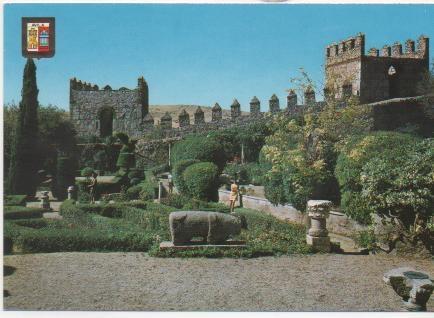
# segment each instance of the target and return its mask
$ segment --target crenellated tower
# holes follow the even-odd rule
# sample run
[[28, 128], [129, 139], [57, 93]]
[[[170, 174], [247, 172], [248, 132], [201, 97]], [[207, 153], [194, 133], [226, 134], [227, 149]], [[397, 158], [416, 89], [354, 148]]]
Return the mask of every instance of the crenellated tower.
[[325, 54], [326, 90], [334, 98], [342, 99], [350, 95], [357, 95], [362, 103], [366, 103], [400, 97], [408, 97], [417, 95], [417, 83], [421, 80], [423, 75], [429, 68], [429, 39], [422, 35], [416, 42], [410, 39], [406, 41], [404, 46], [397, 41], [391, 45], [384, 45], [381, 49], [371, 48], [365, 56], [365, 34], [359, 34], [352, 38], [327, 46]]

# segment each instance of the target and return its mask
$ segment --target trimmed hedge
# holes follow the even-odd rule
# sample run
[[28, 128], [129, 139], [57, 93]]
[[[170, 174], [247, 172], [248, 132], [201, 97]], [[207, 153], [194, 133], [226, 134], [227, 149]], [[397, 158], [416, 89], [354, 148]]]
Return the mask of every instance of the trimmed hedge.
[[17, 225], [10, 222], [5, 222], [5, 237], [12, 241], [15, 250], [25, 253], [39, 253], [56, 252], [79, 251], [147, 251], [153, 243], [153, 238], [151, 233], [141, 232], [93, 229], [87, 229], [79, 227], [63, 228], [52, 228], [32, 229]]
[[69, 217], [74, 216], [77, 210], [90, 214], [91, 213], [113, 218], [121, 218], [125, 212], [126, 208], [131, 208], [146, 209], [147, 203], [140, 201], [123, 202], [100, 204], [77, 204], [72, 200], [65, 200], [60, 207], [60, 214], [65, 217]]
[[191, 197], [201, 200], [217, 200], [218, 196], [217, 190], [219, 185], [218, 182], [218, 175], [219, 177], [218, 167], [214, 164], [210, 162], [201, 162], [189, 166], [186, 168], [182, 175], [186, 188], [186, 194]]
[[5, 198], [4, 205], [7, 206], [25, 206], [26, 204], [27, 195], [6, 195]]
[[4, 219], [23, 219], [36, 218], [40, 218], [43, 216], [43, 212], [46, 212], [46, 210], [41, 208], [34, 208], [19, 206], [5, 206], [4, 209]]
[[172, 150], [171, 157], [174, 165], [183, 160], [196, 160], [208, 162], [211, 162], [217, 165], [220, 173], [222, 171], [225, 165], [227, 159], [222, 144], [213, 138], [205, 136], [196, 135], [192, 135], [187, 137], [183, 140], [175, 144]]
[[183, 173], [186, 169], [188, 167], [196, 163], [198, 163], [201, 161], [197, 160], [188, 159], [186, 160], [181, 160], [174, 164], [173, 169], [173, 180], [174, 184], [179, 192], [182, 194], [186, 194], [187, 192], [187, 188], [183, 177]]

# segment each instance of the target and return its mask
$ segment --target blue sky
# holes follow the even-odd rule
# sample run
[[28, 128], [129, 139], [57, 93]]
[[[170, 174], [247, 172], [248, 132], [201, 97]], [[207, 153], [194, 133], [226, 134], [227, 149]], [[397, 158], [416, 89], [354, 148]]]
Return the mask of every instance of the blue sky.
[[22, 74], [25, 61], [21, 54], [21, 16], [52, 16], [56, 18], [56, 53], [53, 58], [36, 60], [40, 104], [46, 105], [50, 103], [66, 109], [69, 104], [69, 78], [74, 77], [103, 87], [108, 84], [115, 89], [124, 86], [133, 89], [137, 84], [137, 78], [143, 75], [150, 86], [150, 104], [189, 104], [212, 105], [218, 101], [223, 108], [228, 108], [234, 97], [239, 100], [243, 109], [247, 110], [250, 99], [255, 95], [261, 100], [262, 109], [268, 109], [268, 100], [274, 92], [285, 103], [286, 89], [291, 87], [290, 78], [296, 76], [298, 68], [303, 67], [316, 82], [323, 82], [324, 46], [362, 32], [366, 34], [366, 49], [399, 41], [403, 43], [409, 38], [417, 39], [421, 33], [431, 38], [430, 51], [433, 52], [434, 32], [434, 5], [195, 5], [139, 4], [133, 5], [119, 4], [5, 4], [4, 9], [4, 103], [19, 102], [22, 83]]

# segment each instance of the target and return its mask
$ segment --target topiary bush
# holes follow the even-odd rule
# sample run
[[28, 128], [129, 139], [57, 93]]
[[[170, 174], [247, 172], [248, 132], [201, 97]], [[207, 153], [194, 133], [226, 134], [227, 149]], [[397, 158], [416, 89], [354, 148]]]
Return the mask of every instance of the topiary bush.
[[215, 200], [219, 197], [217, 192], [219, 184], [218, 183], [218, 174], [219, 176], [218, 168], [216, 165], [210, 162], [199, 162], [201, 163], [196, 163], [187, 167], [183, 173], [182, 176], [185, 183], [186, 190], [186, 194], [191, 197], [202, 200]]
[[86, 167], [82, 169], [81, 174], [82, 177], [89, 177], [96, 171], [92, 168], [90, 167]]
[[171, 158], [174, 165], [183, 160], [196, 160], [210, 162], [214, 163], [218, 168], [220, 173], [222, 171], [225, 165], [227, 159], [223, 148], [222, 144], [213, 138], [204, 136], [196, 135], [192, 135], [187, 137], [183, 140], [175, 144], [172, 150], [171, 154]]
[[188, 159], [186, 160], [181, 160], [176, 163], [173, 167], [173, 171], [172, 175], [174, 184], [175, 185], [177, 190], [182, 194], [186, 194], [188, 190], [187, 190], [185, 182], [183, 177], [183, 173], [187, 167], [191, 165], [199, 162], [199, 160], [196, 160]]
[[420, 139], [412, 135], [395, 132], [376, 132], [352, 138], [342, 148], [338, 157], [335, 171], [335, 175], [340, 187], [341, 195], [341, 206], [344, 212], [351, 217], [360, 222], [366, 224], [370, 222], [370, 213], [373, 212], [368, 203], [362, 196], [363, 184], [361, 177], [365, 164], [374, 158], [395, 157], [400, 157], [405, 155], [406, 147], [417, 143]]
[[77, 189], [77, 198], [78, 202], [83, 203], [89, 203], [90, 201], [90, 195], [88, 187], [89, 183], [89, 181], [87, 180], [83, 180], [81, 181], [76, 181]]

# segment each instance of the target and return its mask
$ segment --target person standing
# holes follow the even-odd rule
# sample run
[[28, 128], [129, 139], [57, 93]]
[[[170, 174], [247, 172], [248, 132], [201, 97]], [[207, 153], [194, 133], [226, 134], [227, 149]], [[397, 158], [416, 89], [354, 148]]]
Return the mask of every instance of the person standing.
[[170, 173], [168, 176], [168, 182], [169, 194], [172, 194], [173, 193], [173, 189], [174, 185], [172, 176]]
[[235, 204], [238, 198], [238, 185], [237, 185], [235, 180], [233, 180], [231, 185], [230, 200], [230, 213], [233, 213], [234, 211]]
[[90, 179], [90, 183], [88, 187], [90, 192], [90, 203], [95, 203], [96, 192], [97, 184], [97, 173], [93, 171]]

